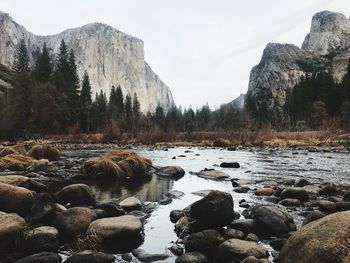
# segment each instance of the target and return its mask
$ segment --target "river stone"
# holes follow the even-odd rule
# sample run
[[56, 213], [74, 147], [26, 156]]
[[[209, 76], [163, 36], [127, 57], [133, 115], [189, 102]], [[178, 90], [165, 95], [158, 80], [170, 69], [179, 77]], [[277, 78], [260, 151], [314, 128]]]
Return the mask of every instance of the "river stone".
[[91, 223], [98, 218], [94, 210], [88, 208], [82, 207], [74, 207], [61, 212], [57, 214], [54, 220], [53, 225], [59, 230], [60, 234], [66, 237], [74, 237], [77, 235], [85, 233]]
[[325, 214], [320, 211], [316, 210], [311, 212], [305, 217], [305, 218], [302, 225], [305, 225], [311, 222], [319, 219], [325, 216]]
[[258, 188], [257, 190], [256, 188], [255, 195], [260, 196], [269, 196], [273, 195], [274, 191], [272, 188]]
[[224, 235], [225, 239], [233, 239], [231, 238], [240, 239], [244, 239], [245, 235], [245, 233], [243, 231], [235, 229], [233, 229], [229, 228], [225, 230]]
[[243, 263], [269, 263], [271, 262], [267, 259], [257, 259], [257, 258], [253, 256], [250, 256], [246, 258], [242, 261], [240, 262]]
[[28, 256], [34, 254], [42, 252], [57, 252], [58, 250], [59, 245], [58, 241], [57, 236], [50, 233], [37, 233], [26, 237], [21, 243], [20, 248], [21, 255], [22, 254]]
[[16, 213], [23, 216], [28, 214], [30, 210], [32, 205], [33, 193], [27, 189], [6, 184], [2, 183], [0, 183], [0, 210], [4, 212], [11, 212]]
[[220, 244], [217, 250], [218, 259], [220, 259], [220, 262], [224, 262], [232, 260], [243, 260], [249, 256], [253, 256], [257, 258], [263, 258], [267, 257], [268, 253], [265, 247], [262, 245], [258, 243], [250, 241], [246, 241], [237, 239], [230, 239]]
[[301, 201], [297, 199], [287, 198], [282, 200], [277, 204], [288, 207], [297, 207], [301, 205]]
[[37, 195], [33, 198], [32, 205], [30, 212], [27, 218], [27, 219], [31, 224], [35, 224], [40, 222], [43, 223], [49, 223], [56, 209], [52, 199], [50, 195], [46, 193], [42, 193]]
[[138, 198], [134, 197], [129, 197], [120, 202], [119, 204], [124, 211], [129, 212], [135, 210], [140, 210], [142, 206], [142, 204], [140, 200]]
[[60, 263], [62, 262], [62, 258], [57, 253], [49, 252], [40, 252], [42, 253], [35, 254], [21, 259], [16, 261], [15, 263]]
[[185, 216], [185, 211], [181, 210], [173, 210], [171, 211], [169, 216], [172, 223], [176, 223], [181, 217]]
[[346, 201], [341, 201], [336, 203], [337, 211], [345, 211], [350, 210], [350, 202]]
[[349, 202], [350, 202], [350, 192], [346, 192], [343, 196], [343, 200]]
[[86, 205], [94, 205], [96, 201], [93, 193], [90, 187], [84, 184], [73, 184], [63, 188], [58, 192], [55, 194], [55, 198], [56, 198], [58, 203], [65, 205], [69, 203], [73, 206]]
[[213, 180], [218, 180], [216, 181], [223, 180], [230, 178], [231, 177], [227, 174], [221, 171], [216, 170], [212, 169], [213, 170], [204, 170], [200, 171], [197, 175], [202, 178]]
[[350, 231], [350, 211], [340, 212], [329, 215], [308, 224], [304, 226], [289, 238], [281, 250], [276, 262], [281, 263], [333, 263], [350, 262], [350, 245], [349, 241]]
[[318, 194], [318, 193], [320, 189], [317, 185], [307, 185], [303, 187], [302, 188], [309, 194], [314, 194], [314, 195]]
[[180, 233], [184, 231], [184, 230], [188, 230], [190, 226], [191, 220], [192, 219], [187, 216], [182, 216], [184, 217], [179, 218], [175, 224], [174, 229], [175, 227], [175, 232]]
[[337, 207], [337, 205], [333, 202], [326, 200], [317, 200], [311, 205], [316, 206], [323, 212], [332, 212], [336, 211]]
[[182, 255], [175, 260], [175, 263], [209, 263], [209, 259], [203, 254], [198, 252], [189, 252]]
[[65, 259], [64, 263], [111, 263], [115, 262], [115, 256], [108, 254], [100, 252], [88, 251], [82, 251], [70, 257], [66, 260]]
[[224, 162], [220, 164], [220, 167], [225, 168], [240, 168], [240, 164], [237, 162]]
[[249, 232], [254, 232], [256, 228], [256, 224], [255, 220], [251, 219], [237, 219], [239, 220], [235, 220], [230, 224], [230, 228], [231, 228], [235, 229], [240, 230], [246, 233]]
[[206, 196], [191, 205], [190, 210], [190, 217], [194, 219], [198, 219], [202, 223], [209, 226], [225, 226], [229, 224], [233, 221], [234, 217], [233, 204], [233, 199], [231, 194], [225, 192], [217, 191], [212, 191]]
[[310, 199], [306, 190], [300, 187], [290, 187], [285, 189], [281, 192], [280, 197], [282, 199], [286, 199], [288, 198], [293, 199], [297, 199], [301, 201], [302, 202], [308, 201]]
[[162, 167], [158, 169], [155, 173], [159, 176], [167, 177], [175, 179], [179, 179], [183, 177], [185, 174], [185, 173], [184, 169], [179, 166], [168, 166], [166, 167]]
[[146, 250], [140, 249], [134, 249], [132, 252], [132, 253], [136, 258], [142, 262], [152, 262], [164, 260], [168, 258], [170, 256], [167, 254], [150, 254], [145, 251]]
[[319, 194], [324, 195], [334, 195], [338, 194], [339, 191], [337, 187], [334, 183], [328, 183], [321, 187], [320, 191], [319, 189]]
[[217, 248], [221, 243], [225, 241], [225, 239], [217, 230], [209, 229], [210, 230], [205, 230], [201, 232], [191, 234], [188, 238], [185, 244], [186, 253], [187, 252], [196, 251], [208, 255], [214, 254]]
[[254, 211], [254, 219], [256, 223], [256, 228], [258, 232], [269, 236], [272, 235], [282, 235], [292, 231], [296, 230], [294, 223], [293, 217], [286, 211], [274, 205], [265, 205], [257, 207]]
[[12, 246], [20, 230], [21, 231], [26, 225], [26, 223], [24, 219], [17, 214], [13, 213], [10, 213], [0, 212], [0, 250], [5, 249]]
[[50, 234], [55, 236], [58, 237], [59, 233], [59, 232], [56, 228], [49, 226], [41, 226], [36, 228], [35, 228], [26, 232], [26, 235], [29, 236], [39, 234]]
[[312, 183], [306, 179], [302, 178], [300, 178], [295, 184], [296, 187], [303, 187], [308, 185], [312, 185]]
[[87, 235], [95, 235], [103, 240], [108, 240], [121, 239], [125, 238], [138, 236], [141, 234], [143, 227], [142, 223], [137, 217], [129, 215], [124, 215], [124, 216], [108, 218], [98, 219], [91, 223], [87, 231]]
[[124, 215], [126, 213], [116, 201], [105, 201], [101, 202], [98, 202], [100, 203], [96, 204], [95, 208], [104, 210], [107, 213], [108, 217], [114, 217]]

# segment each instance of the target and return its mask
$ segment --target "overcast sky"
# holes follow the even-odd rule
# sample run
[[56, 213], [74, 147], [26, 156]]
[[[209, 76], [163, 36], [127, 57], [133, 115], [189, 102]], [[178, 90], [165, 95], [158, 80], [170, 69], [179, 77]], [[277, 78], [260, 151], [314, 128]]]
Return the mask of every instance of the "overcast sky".
[[124, 32], [144, 40], [146, 60], [165, 83], [169, 85], [177, 104], [186, 107], [190, 105], [196, 108], [208, 102], [213, 108], [230, 101], [247, 90], [250, 70], [253, 66], [259, 62], [264, 48], [268, 42], [293, 43], [300, 46], [310, 27], [312, 17], [317, 11], [328, 10], [344, 13], [348, 18], [350, 14], [350, 0], [203, 0], [29, 0], [0, 0], [0, 10], [7, 12], [19, 23], [35, 34], [45, 35], [56, 34], [68, 28], [80, 26], [92, 22], [100, 22], [108, 24]]

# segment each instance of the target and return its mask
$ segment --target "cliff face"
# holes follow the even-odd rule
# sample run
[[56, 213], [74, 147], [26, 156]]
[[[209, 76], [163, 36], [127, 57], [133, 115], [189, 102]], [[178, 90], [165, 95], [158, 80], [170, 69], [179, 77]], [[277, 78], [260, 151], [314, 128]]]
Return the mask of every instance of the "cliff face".
[[0, 12], [0, 63], [10, 67], [13, 64], [16, 48], [23, 37], [28, 49], [31, 62], [33, 62], [39, 47], [40, 49], [45, 41], [49, 49], [55, 52], [58, 50], [62, 38], [69, 47], [73, 49], [75, 53], [79, 76], [82, 77], [84, 70], [88, 72], [94, 93], [98, 92], [102, 89], [108, 95], [112, 86], [116, 86], [120, 85], [123, 91], [124, 95], [128, 94], [132, 96], [136, 93], [141, 105], [142, 112], [154, 111], [158, 103], [166, 110], [175, 105], [171, 92], [168, 86], [160, 80], [144, 60], [144, 46], [143, 41], [119, 31], [107, 25], [99, 23], [92, 23], [79, 28], [69, 29], [57, 35], [47, 36], [37, 36], [29, 32], [22, 26], [13, 21], [10, 16], [4, 13]]
[[293, 88], [301, 79], [305, 74], [302, 66], [302, 62], [313, 60], [318, 63], [333, 75], [334, 79], [339, 82], [346, 72], [346, 67], [350, 54], [350, 20], [341, 14], [327, 11], [316, 14], [313, 18], [310, 32], [306, 37], [301, 49], [295, 45], [283, 44], [268, 44], [264, 51], [260, 63], [256, 66], [251, 71], [247, 96], [253, 100], [257, 108], [262, 108], [262, 103], [266, 103], [267, 108], [273, 111], [273, 113], [281, 116], [285, 102], [287, 91]]

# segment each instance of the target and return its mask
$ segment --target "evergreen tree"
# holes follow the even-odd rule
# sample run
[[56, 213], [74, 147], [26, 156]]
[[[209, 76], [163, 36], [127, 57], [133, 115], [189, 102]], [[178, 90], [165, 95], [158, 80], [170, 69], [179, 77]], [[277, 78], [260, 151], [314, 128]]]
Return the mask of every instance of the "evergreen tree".
[[39, 54], [34, 66], [33, 75], [35, 79], [36, 80], [40, 82], [48, 82], [50, 79], [52, 74], [52, 70], [53, 70], [49, 52], [47, 48], [46, 43], [44, 43], [43, 46], [42, 50]]
[[132, 100], [130, 95], [127, 95], [125, 99], [125, 111], [126, 123], [126, 127], [128, 131], [131, 131], [132, 127]]
[[115, 86], [112, 86], [112, 87], [109, 98], [108, 109], [108, 115], [110, 120], [116, 120], [117, 118], [118, 113], [117, 104], [118, 103], [117, 92]]
[[69, 51], [68, 47], [63, 39], [62, 38], [60, 45], [57, 56], [57, 70], [67, 76], [69, 71]]
[[119, 84], [116, 90], [116, 105], [117, 109], [120, 114], [124, 112], [124, 99], [122, 90], [120, 86]]
[[18, 73], [29, 72], [30, 70], [29, 64], [29, 60], [28, 51], [24, 40], [23, 38], [20, 42], [19, 46], [17, 48], [15, 59], [13, 67], [13, 70]]
[[83, 131], [86, 132], [90, 131], [90, 111], [92, 102], [91, 93], [91, 87], [88, 73], [85, 71], [83, 76], [82, 85], [80, 96], [81, 111], [80, 112], [80, 126]]
[[133, 97], [132, 104], [132, 132], [138, 132], [139, 128], [140, 118], [141, 118], [140, 103], [138, 100], [137, 94], [135, 92]]

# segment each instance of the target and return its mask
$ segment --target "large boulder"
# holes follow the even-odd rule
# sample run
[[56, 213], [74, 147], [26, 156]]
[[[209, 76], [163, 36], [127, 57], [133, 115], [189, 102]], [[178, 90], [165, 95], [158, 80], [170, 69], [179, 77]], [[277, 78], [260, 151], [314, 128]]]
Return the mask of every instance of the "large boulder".
[[28, 236], [23, 240], [21, 242], [20, 249], [20, 253], [23, 255], [27, 256], [38, 253], [43, 252], [57, 252], [58, 250], [59, 245], [58, 240], [56, 235], [49, 233], [37, 233]]
[[97, 215], [94, 210], [88, 208], [82, 207], [74, 207], [61, 212], [57, 214], [54, 220], [54, 226], [59, 230], [60, 234], [68, 238], [70, 237], [74, 237], [77, 235], [85, 233], [91, 223], [92, 222], [97, 219]]
[[350, 231], [350, 211], [345, 212], [340, 212], [329, 215], [307, 224], [289, 238], [280, 252], [277, 262], [282, 263], [333, 263], [350, 262], [350, 245], [349, 241]]
[[217, 230], [213, 230], [212, 229], [208, 230], [205, 230], [201, 232], [195, 233], [190, 235], [187, 240], [185, 244], [185, 247], [187, 252], [196, 251], [200, 252], [206, 255], [210, 255], [215, 253], [216, 249], [221, 243], [225, 241], [225, 239]]
[[14, 186], [22, 187], [38, 193], [42, 192], [47, 191], [47, 187], [43, 184], [41, 183], [24, 176], [16, 175], [7, 175], [5, 176], [0, 176], [0, 183], [3, 183], [8, 184]]
[[0, 251], [4, 249], [6, 249], [12, 245], [14, 240], [17, 238], [19, 231], [21, 231], [26, 225], [26, 223], [24, 219], [17, 214], [13, 213], [7, 214], [9, 213], [0, 212]]
[[28, 214], [30, 210], [32, 205], [33, 193], [27, 189], [6, 184], [2, 183], [0, 183], [0, 211], [7, 212], [12, 212], [16, 213], [20, 215], [24, 215]]
[[54, 213], [56, 210], [56, 208], [52, 199], [50, 195], [46, 193], [42, 193], [37, 195], [33, 198], [32, 205], [30, 212], [27, 218], [27, 219], [30, 223], [35, 224], [40, 222], [43, 223], [47, 223], [51, 222], [52, 217]]
[[233, 200], [231, 194], [225, 192], [217, 191], [211, 191], [209, 194], [191, 205], [190, 210], [190, 217], [198, 220], [202, 223], [209, 226], [217, 227], [221, 226], [225, 226], [229, 224], [233, 221], [234, 217], [234, 213]]
[[40, 252], [42, 253], [35, 254], [21, 259], [16, 261], [15, 263], [60, 263], [62, 262], [62, 258], [57, 253], [49, 252]]
[[100, 252], [86, 251], [82, 251], [70, 257], [66, 260], [65, 259], [64, 263], [111, 263], [115, 262], [115, 257], [112, 255]]
[[142, 204], [140, 200], [138, 198], [134, 197], [128, 197], [119, 203], [119, 204], [124, 211], [129, 212], [135, 210], [140, 210], [142, 206]]
[[268, 255], [266, 248], [261, 244], [255, 242], [236, 239], [229, 239], [220, 245], [217, 250], [217, 256], [220, 261], [217, 262], [230, 262], [236, 260], [243, 260], [249, 256], [253, 256], [257, 258], [266, 258]]
[[179, 179], [184, 176], [185, 172], [184, 169], [179, 166], [165, 166], [167, 167], [162, 167], [158, 169], [155, 173], [159, 176], [167, 177], [177, 180], [175, 179]]
[[256, 225], [256, 231], [269, 236], [274, 235], [280, 235], [287, 234], [288, 232], [296, 230], [296, 226], [295, 226], [293, 218], [288, 212], [277, 206], [273, 205], [267, 205], [263, 206], [260, 206], [254, 209], [254, 218]]
[[73, 206], [86, 205], [93, 205], [96, 203], [94, 195], [90, 187], [84, 184], [73, 184], [63, 188], [58, 192], [55, 195], [57, 202], [64, 205], [69, 203]]
[[297, 199], [301, 201], [302, 202], [308, 201], [309, 199], [308, 193], [307, 192], [304, 188], [298, 187], [290, 187], [285, 189], [281, 192], [280, 197], [282, 199], [288, 199], [286, 198], [293, 199]]

